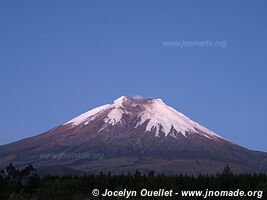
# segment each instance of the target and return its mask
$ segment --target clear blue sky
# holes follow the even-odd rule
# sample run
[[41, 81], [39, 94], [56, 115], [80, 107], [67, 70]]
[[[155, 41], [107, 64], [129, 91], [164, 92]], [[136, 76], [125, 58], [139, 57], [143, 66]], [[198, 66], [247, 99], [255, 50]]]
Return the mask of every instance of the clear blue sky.
[[[234, 1], [157, 1], [153, 0], [147, 1], [139, 0], [135, 1], [85, 0], [74, 1], [66, 0], [25, 0], [0, 0], [0, 7], [0, 123], [0, 145], [38, 134], [64, 122], [94, 107], [111, 102], [116, 98], [123, 95], [138, 95], [161, 98], [168, 104], [226, 138], [248, 148], [267, 151], [267, 37], [267, 2], [263, 0], [255, 1], [238, 0]], [[214, 47], [165, 47], [161, 44], [165, 41], [227, 41], [226, 48]]]

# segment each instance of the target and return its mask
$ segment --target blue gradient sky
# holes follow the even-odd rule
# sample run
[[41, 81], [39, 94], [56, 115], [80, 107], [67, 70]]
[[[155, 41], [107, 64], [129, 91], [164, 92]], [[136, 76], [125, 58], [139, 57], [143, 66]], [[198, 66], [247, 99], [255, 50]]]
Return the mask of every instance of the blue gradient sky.
[[[61, 0], [54, 1], [29, 0], [25, 1], [1, 0], [0, 5], [0, 113], [0, 144], [4, 144], [48, 130], [94, 107], [111, 102], [116, 98], [123, 95], [138, 95], [161, 98], [168, 104], [226, 138], [248, 148], [267, 151], [267, 136], [266, 132], [267, 112], [267, 5], [266, 1], [162, 1], [125, 1], [81, 0], [77, 1]], [[227, 41], [227, 48], [215, 47], [163, 47], [161, 42], [168, 41]]]

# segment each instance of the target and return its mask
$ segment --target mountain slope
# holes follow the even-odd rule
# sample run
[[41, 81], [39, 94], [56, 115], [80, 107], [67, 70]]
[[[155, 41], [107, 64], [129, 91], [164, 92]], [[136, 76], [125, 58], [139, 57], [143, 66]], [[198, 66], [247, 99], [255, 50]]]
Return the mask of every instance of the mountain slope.
[[152, 170], [173, 174], [174, 173], [215, 173], [221, 170], [227, 163], [231, 165], [236, 172], [267, 172], [267, 154], [261, 152], [251, 151], [232, 143], [190, 119], [181, 113], [168, 106], [161, 99], [149, 99], [129, 97], [124, 96], [119, 98], [112, 103], [91, 110], [45, 133], [10, 144], [6, 145], [0, 147], [0, 165], [4, 166], [11, 161], [18, 165], [30, 163], [43, 169], [47, 167], [50, 169], [54, 166], [68, 168], [74, 171], [88, 172], [95, 173], [101, 171], [111, 171], [114, 173], [133, 171], [137, 169], [144, 172]]

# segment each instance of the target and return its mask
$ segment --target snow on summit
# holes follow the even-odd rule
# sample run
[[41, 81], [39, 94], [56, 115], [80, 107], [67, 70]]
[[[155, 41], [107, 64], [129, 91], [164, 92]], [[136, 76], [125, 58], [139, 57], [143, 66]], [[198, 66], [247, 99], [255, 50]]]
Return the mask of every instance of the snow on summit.
[[132, 118], [137, 118], [138, 120], [134, 128], [136, 128], [147, 122], [146, 131], [151, 131], [155, 132], [155, 136], [158, 136], [160, 132], [163, 132], [166, 136], [170, 134], [171, 136], [175, 137], [174, 130], [179, 133], [186, 137], [186, 134], [196, 133], [200, 135], [208, 138], [212, 138], [216, 137], [221, 138], [220, 136], [197, 123], [187, 117], [181, 113], [172, 108], [168, 106], [160, 99], [145, 98], [138, 96], [130, 97], [122, 96], [114, 101], [110, 104], [104, 105], [93, 109], [69, 121], [64, 125], [69, 124], [73, 127], [80, 125], [90, 125], [90, 122], [97, 118], [97, 117], [103, 113], [107, 113], [104, 119], [104, 126], [97, 132], [101, 131], [110, 125], [113, 126], [117, 124], [124, 124], [123, 116], [127, 115]]

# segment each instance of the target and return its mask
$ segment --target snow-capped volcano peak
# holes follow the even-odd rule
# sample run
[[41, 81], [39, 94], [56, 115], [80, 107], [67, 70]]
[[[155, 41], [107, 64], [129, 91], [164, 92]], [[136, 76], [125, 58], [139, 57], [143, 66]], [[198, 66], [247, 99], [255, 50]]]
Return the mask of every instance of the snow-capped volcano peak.
[[177, 133], [179, 133], [186, 137], [190, 134], [194, 133], [209, 138], [221, 138], [220, 136], [211, 131], [190, 119], [181, 113], [172, 108], [168, 106], [160, 99], [147, 98], [137, 97], [132, 97], [122, 96], [111, 103], [91, 110], [73, 119], [65, 124], [71, 124], [73, 128], [78, 125], [88, 125], [100, 116], [104, 115], [104, 124], [98, 132], [102, 131], [109, 126], [114, 126], [117, 124], [123, 124], [124, 122], [123, 117], [127, 116], [131, 119], [136, 119], [138, 120], [133, 120], [135, 124], [135, 129], [146, 123], [146, 127], [145, 131], [150, 132], [154, 132], [156, 137], [162, 132], [165, 136], [169, 135], [175, 137]]
[[[228, 163], [235, 167], [240, 173], [239, 169], [245, 172], [262, 172], [267, 173], [267, 153], [252, 151], [232, 143], [222, 138], [164, 103], [161, 99], [145, 98], [138, 96], [131, 97], [123, 96], [111, 103], [91, 110], [71, 120], [64, 125], [59, 126], [39, 135], [24, 139], [11, 144], [0, 146], [0, 164], [5, 165], [9, 163], [25, 164], [32, 163], [42, 168], [47, 167], [49, 173], [54, 170], [63, 169], [68, 175], [72, 170], [76, 173], [82, 174], [86, 172], [90, 173], [109, 172], [116, 174], [127, 173], [132, 173], [139, 169], [143, 174], [153, 170], [157, 173], [166, 173], [170, 175], [183, 173], [186, 174], [216, 174]], [[41, 157], [45, 152], [59, 154], [66, 153], [71, 154], [84, 153], [92, 155], [99, 154], [105, 155], [101, 159], [92, 157], [85, 159], [82, 157], [55, 159]]]

